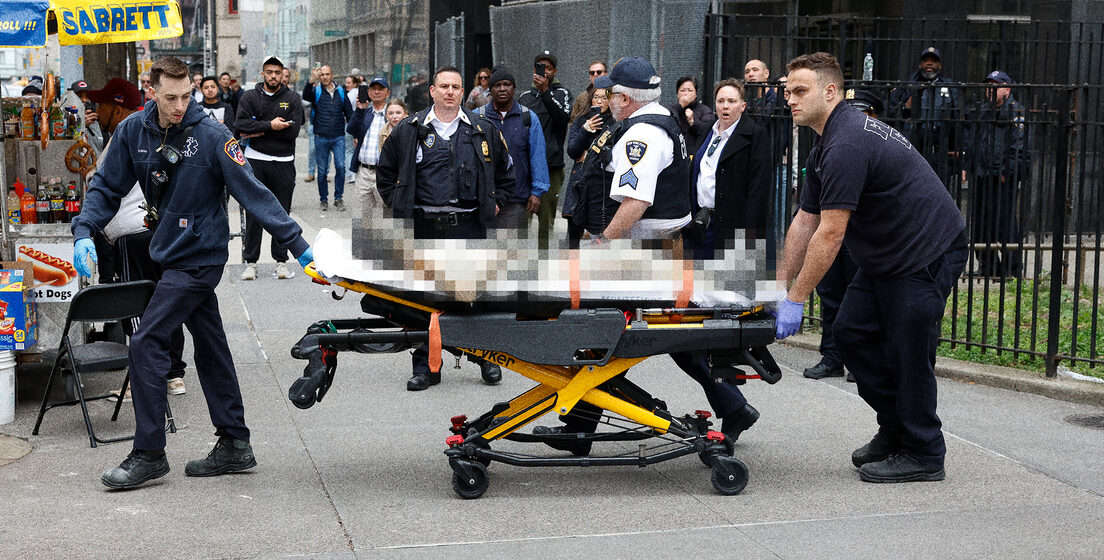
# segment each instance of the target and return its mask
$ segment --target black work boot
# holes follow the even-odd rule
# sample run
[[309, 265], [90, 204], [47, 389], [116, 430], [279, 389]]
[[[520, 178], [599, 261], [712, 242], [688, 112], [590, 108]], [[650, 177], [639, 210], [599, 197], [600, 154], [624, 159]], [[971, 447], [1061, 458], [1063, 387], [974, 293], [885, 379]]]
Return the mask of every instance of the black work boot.
[[745, 404], [745, 406], [734, 413], [725, 416], [722, 420], [721, 432], [730, 440], [736, 441], [742, 433], [751, 427], [760, 418], [760, 413], [753, 407], [749, 404]]
[[416, 372], [408, 382], [407, 387], [407, 391], [419, 391], [424, 390], [433, 385], [439, 384], [441, 380], [441, 376], [440, 372], [435, 373], [431, 372]]
[[852, 455], [852, 460], [854, 465], [859, 468], [868, 463], [872, 463], [882, 461], [898, 451], [900, 446], [900, 436], [889, 431], [884, 428], [879, 428], [878, 432], [868, 443], [854, 451]]
[[576, 434], [567, 431], [564, 426], [535, 426], [532, 432], [534, 435], [545, 436], [564, 436], [559, 438], [550, 438], [544, 441], [545, 444], [555, 449], [569, 452], [576, 456], [580, 457], [589, 455], [593, 441], [579, 436], [585, 434]]
[[249, 443], [229, 436], [221, 436], [207, 457], [203, 459], [189, 461], [185, 466], [185, 475], [197, 477], [216, 476], [229, 473], [243, 471], [255, 467], [257, 463]]
[[501, 367], [495, 364], [485, 361], [480, 362], [481, 375], [485, 384], [492, 385], [498, 384], [502, 380]]
[[868, 482], [881, 483], [895, 483], [921, 481], [940, 481], [945, 479], [945, 471], [942, 465], [925, 464], [905, 453], [894, 453], [884, 460], [865, 464], [859, 470], [861, 480]]
[[161, 477], [168, 473], [170, 469], [164, 451], [146, 451], [134, 449], [119, 466], [105, 470], [101, 477], [101, 482], [106, 486], [113, 489], [128, 489], [136, 487], [150, 480]]
[[803, 371], [803, 377], [811, 379], [821, 379], [829, 377], [837, 377], [844, 376], [844, 367], [841, 365], [834, 366], [823, 360], [822, 360], [814, 366], [807, 368]]

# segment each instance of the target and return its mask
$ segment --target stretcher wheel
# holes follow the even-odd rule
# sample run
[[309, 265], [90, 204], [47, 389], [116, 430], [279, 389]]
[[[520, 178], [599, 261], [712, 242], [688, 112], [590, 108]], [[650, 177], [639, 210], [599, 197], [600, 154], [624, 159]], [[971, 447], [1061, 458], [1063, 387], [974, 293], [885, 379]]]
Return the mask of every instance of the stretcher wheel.
[[713, 486], [721, 495], [735, 495], [741, 492], [746, 486], [749, 478], [748, 469], [741, 461], [733, 457], [717, 455], [712, 466], [711, 481]]
[[[701, 461], [705, 466], [709, 467], [713, 466], [712, 458], [714, 454], [709, 451], [703, 451], [698, 454]], [[734, 455], [735, 450], [735, 446], [731, 439], [726, 437], [723, 443], [725, 450], [728, 456]]]
[[482, 463], [475, 461], [460, 460], [456, 460], [458, 464], [466, 466], [471, 475], [462, 475], [454, 470], [452, 478], [452, 486], [457, 495], [465, 499], [476, 499], [482, 496], [489, 486], [489, 480], [486, 467]]

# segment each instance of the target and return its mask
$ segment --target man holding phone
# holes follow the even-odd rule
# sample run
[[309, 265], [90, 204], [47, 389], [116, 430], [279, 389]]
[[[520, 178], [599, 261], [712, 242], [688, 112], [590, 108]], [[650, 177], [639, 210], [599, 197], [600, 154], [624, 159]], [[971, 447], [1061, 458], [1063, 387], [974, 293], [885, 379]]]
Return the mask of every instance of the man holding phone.
[[573, 101], [570, 92], [556, 80], [557, 66], [557, 58], [545, 50], [536, 56], [534, 62], [533, 87], [519, 97], [518, 102], [527, 107], [537, 116], [545, 136], [546, 156], [549, 171], [550, 187], [541, 197], [538, 219], [539, 224], [538, 239], [540, 248], [547, 248], [558, 205], [558, 198], [564, 179], [564, 155], [563, 150], [568, 128]]
[[[289, 213], [295, 184], [295, 143], [304, 119], [303, 107], [299, 95], [286, 87], [282, 82], [284, 66], [281, 60], [274, 55], [264, 61], [262, 68], [263, 81], [252, 90], [243, 92], [235, 118], [236, 129], [243, 139], [251, 139], [244, 153], [258, 180], [274, 194], [285, 211]], [[262, 228], [255, 218], [247, 212], [244, 240], [244, 258], [246, 267], [242, 274], [242, 280], [255, 280], [257, 273], [256, 264], [260, 254]], [[271, 253], [277, 264], [274, 275], [279, 279], [293, 278], [294, 274], [287, 266], [288, 252], [272, 238]]]
[[346, 132], [354, 137], [355, 149], [350, 168], [351, 172], [355, 175], [357, 188], [361, 196], [361, 206], [364, 217], [368, 216], [370, 208], [383, 208], [383, 203], [376, 186], [376, 169], [380, 152], [380, 133], [386, 123], [385, 112], [390, 92], [389, 84], [385, 78], [377, 76], [367, 85], [362, 84], [359, 86], [355, 112], [347, 127]]

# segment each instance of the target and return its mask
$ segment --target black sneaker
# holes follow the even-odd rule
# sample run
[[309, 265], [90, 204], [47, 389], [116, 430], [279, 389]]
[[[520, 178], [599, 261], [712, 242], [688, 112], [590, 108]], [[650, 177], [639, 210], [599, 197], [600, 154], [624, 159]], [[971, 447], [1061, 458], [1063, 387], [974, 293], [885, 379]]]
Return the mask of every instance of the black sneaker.
[[906, 453], [896, 453], [891, 455], [884, 460], [865, 464], [861, 467], [859, 473], [862, 481], [877, 483], [895, 483], [921, 481], [941, 481], [945, 479], [945, 469], [940, 465], [931, 465], [922, 463]]
[[334, 208], [339, 211], [343, 212], [347, 210], [344, 203], [342, 199], [337, 199], [334, 203]]
[[730, 440], [736, 441], [742, 433], [751, 427], [760, 418], [760, 413], [748, 403], [743, 408], [732, 414], [725, 416], [722, 420], [721, 432]]
[[585, 456], [589, 455], [593, 442], [589, 439], [580, 438], [574, 439], [566, 436], [571, 436], [576, 434], [567, 432], [563, 426], [537, 426], [533, 428], [532, 434], [540, 436], [565, 436], [557, 439], [549, 439], [544, 441], [545, 444], [555, 449], [569, 452], [576, 456]]
[[879, 430], [870, 442], [855, 450], [852, 455], [852, 460], [854, 465], [859, 468], [868, 463], [872, 463], [882, 461], [898, 451], [900, 446], [900, 436], [889, 432], [883, 428], [879, 428]]
[[431, 372], [424, 373], [414, 373], [407, 384], [407, 391], [419, 391], [424, 390], [433, 385], [439, 384], [441, 380], [441, 376], [440, 372], [435, 373]]
[[133, 450], [119, 466], [105, 470], [101, 477], [101, 482], [106, 486], [113, 489], [128, 489], [136, 487], [150, 480], [164, 476], [171, 470], [164, 452]]
[[249, 443], [229, 436], [221, 436], [207, 457], [203, 459], [189, 461], [184, 469], [187, 476], [200, 477], [214, 476], [247, 470], [257, 465], [253, 452]]
[[821, 379], [829, 377], [839, 377], [844, 376], [844, 367], [841, 365], [833, 367], [823, 360], [814, 366], [807, 368], [803, 371], [803, 377], [811, 379]]
[[481, 375], [485, 384], [492, 385], [498, 384], [502, 380], [501, 367], [495, 364], [485, 361], [480, 362]]
[[329, 207], [328, 202], [326, 201], [321, 201], [320, 204], [320, 210], [323, 211], [328, 211]]

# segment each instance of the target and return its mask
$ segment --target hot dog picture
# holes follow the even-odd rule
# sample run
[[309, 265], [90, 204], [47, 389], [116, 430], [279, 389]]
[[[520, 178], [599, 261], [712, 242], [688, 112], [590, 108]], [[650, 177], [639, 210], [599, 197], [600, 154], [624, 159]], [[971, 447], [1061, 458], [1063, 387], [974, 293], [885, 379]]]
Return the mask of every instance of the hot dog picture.
[[32, 248], [20, 245], [18, 251], [17, 261], [32, 263], [33, 269], [33, 274], [36, 284], [47, 284], [60, 287], [64, 286], [78, 275], [71, 263], [62, 259]]

